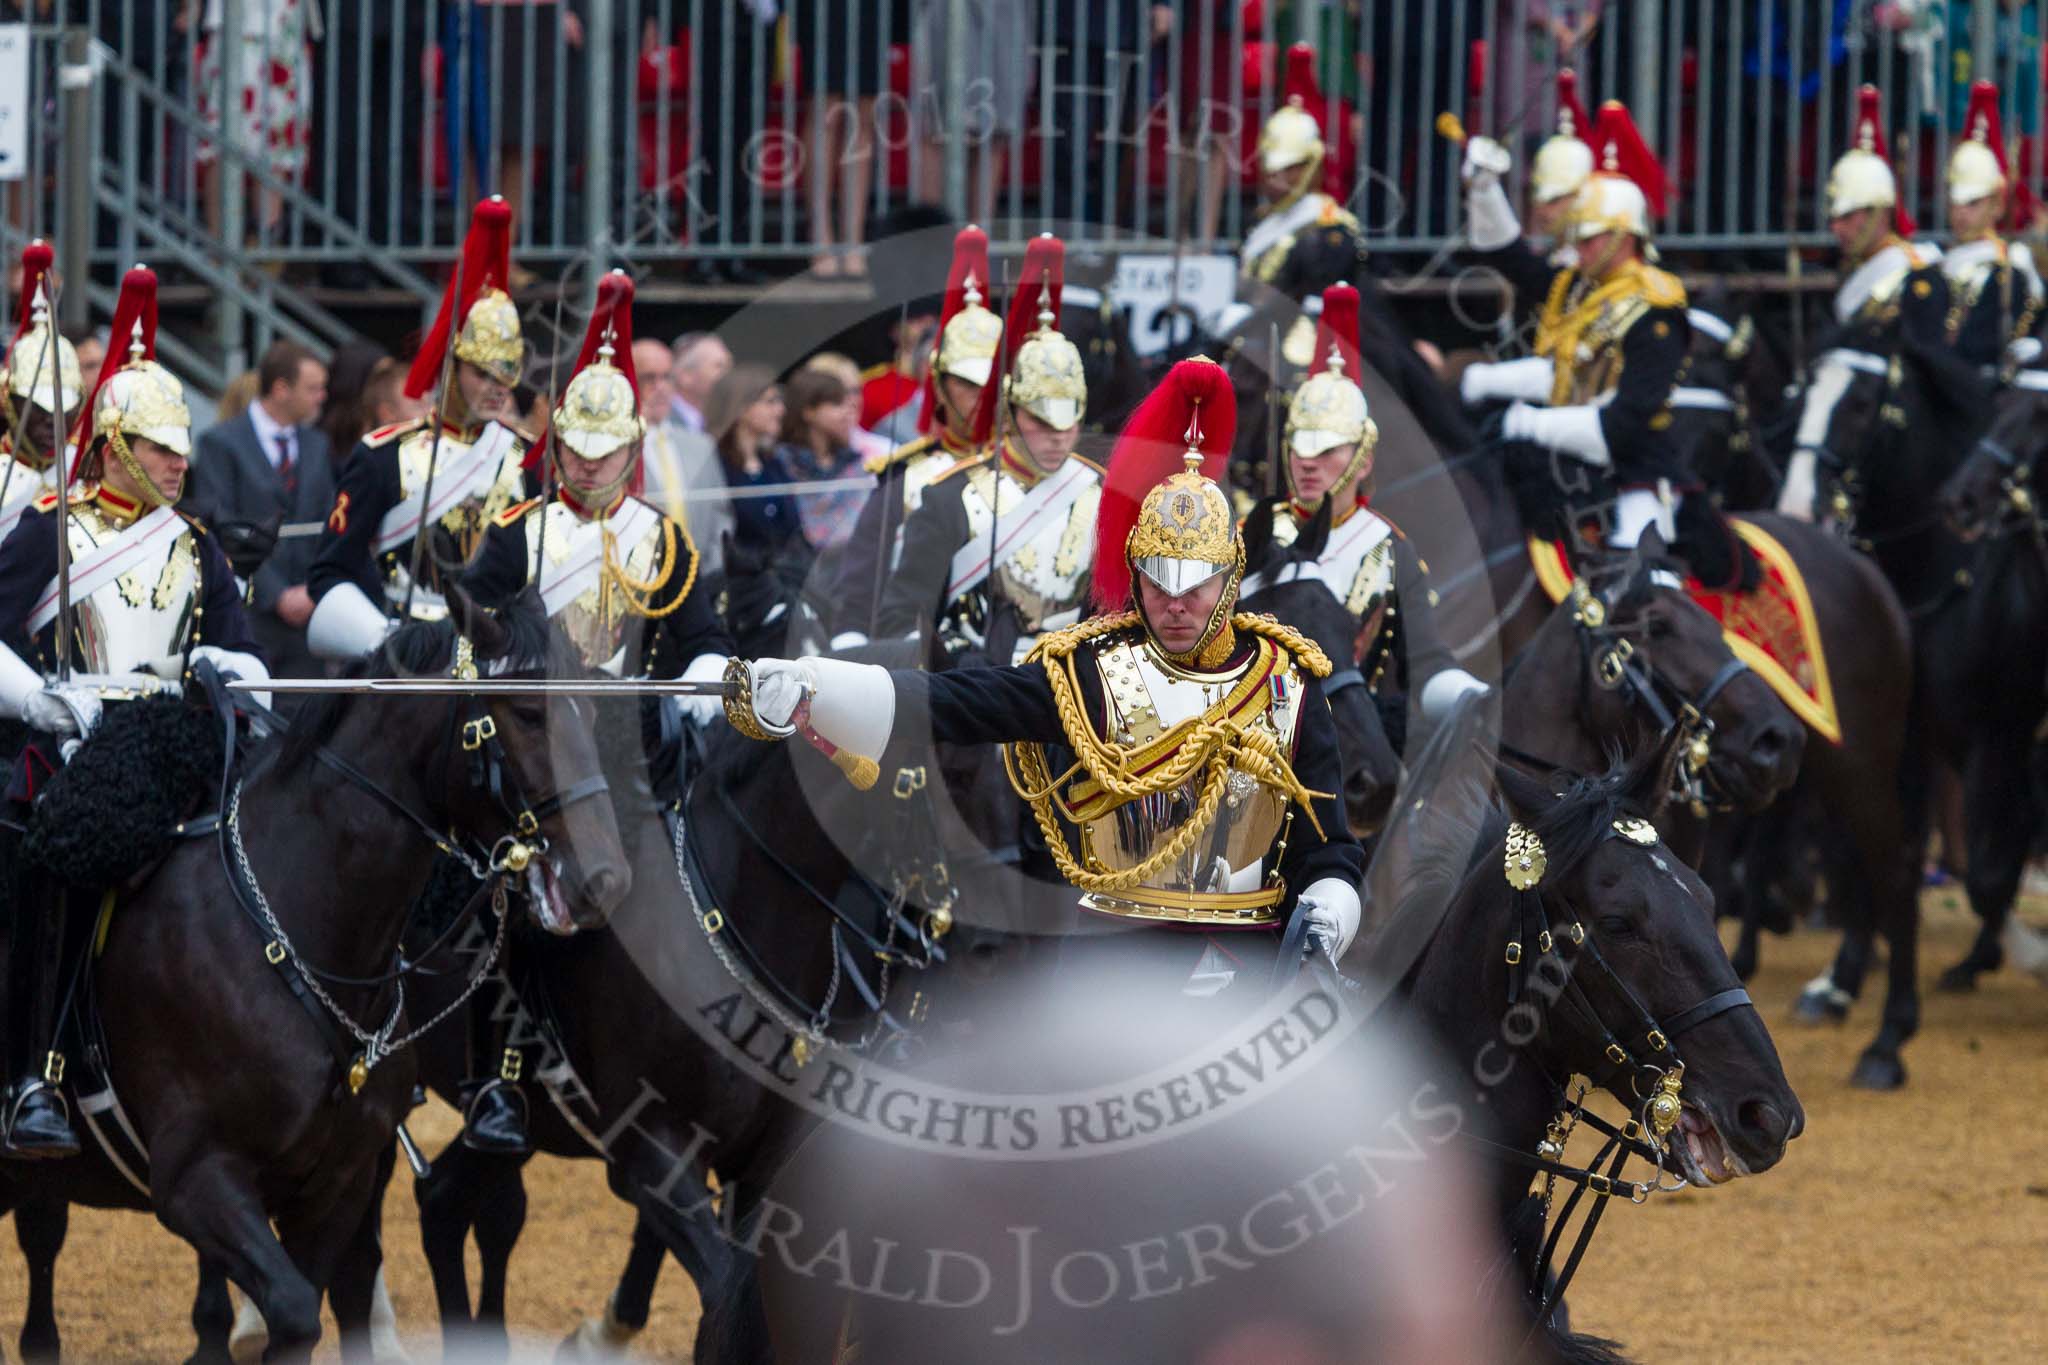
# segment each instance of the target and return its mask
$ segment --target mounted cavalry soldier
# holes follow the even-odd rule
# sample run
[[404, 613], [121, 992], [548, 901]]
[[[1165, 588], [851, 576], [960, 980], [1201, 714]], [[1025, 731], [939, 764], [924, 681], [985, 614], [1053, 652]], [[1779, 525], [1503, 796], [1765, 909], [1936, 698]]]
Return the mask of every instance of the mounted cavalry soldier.
[[983, 304], [989, 284], [990, 261], [987, 235], [972, 225], [958, 232], [944, 298], [937, 347], [929, 369], [929, 391], [921, 420], [925, 433], [867, 467], [879, 480], [864, 506], [841, 561], [842, 587], [834, 646], [859, 644], [875, 631], [884, 584], [898, 563], [904, 526], [920, 505], [926, 488], [939, 474], [986, 448], [986, 438], [977, 439], [976, 428], [984, 388], [990, 384], [1004, 332], [1002, 320]]
[[[357, 447], [341, 470], [336, 495], [307, 584], [316, 605], [307, 627], [309, 648], [326, 657], [353, 660], [378, 645], [403, 615], [415, 620], [438, 620], [447, 614], [439, 585], [474, 556], [492, 517], [529, 496], [523, 465], [531, 438], [514, 426], [511, 390], [520, 381], [525, 352], [517, 308], [505, 291], [510, 265], [510, 216], [503, 200], [494, 197], [477, 205], [457, 270], [404, 387], [415, 400], [439, 390], [437, 412], [372, 431]], [[443, 565], [440, 544], [452, 541], [459, 564]], [[452, 344], [453, 374], [443, 378], [443, 367]], [[418, 541], [423, 523], [431, 529], [424, 541]]]
[[[1538, 262], [1555, 271], [1579, 265], [1579, 238], [1571, 218], [1593, 173], [1593, 145], [1582, 140], [1589, 132], [1604, 154], [1612, 142], [1653, 215], [1664, 213], [1667, 190], [1663, 169], [1640, 142], [1618, 99], [1602, 103], [1603, 134], [1585, 117], [1575, 73], [1559, 71], [1559, 110], [1555, 133], [1538, 147], [1530, 172], [1530, 218], [1543, 244], [1527, 240], [1500, 180], [1514, 165], [1506, 148], [1487, 136], [1465, 139], [1463, 173], [1473, 262], [1496, 268], [1512, 287], [1517, 319], [1533, 342], [1544, 335], [1544, 307], [1551, 297], [1535, 285], [1553, 277], [1538, 270]], [[1658, 442], [1682, 453], [1662, 463], [1698, 480], [1697, 452], [1732, 440], [1744, 405], [1732, 369], [1749, 352], [1750, 330], [1690, 301], [1686, 305], [1686, 365], [1669, 398], [1669, 424]], [[1550, 356], [1532, 355], [1468, 364], [1458, 376], [1458, 397], [1468, 405], [1488, 403], [1551, 403], [1557, 376]]]
[[[124, 278], [111, 335], [130, 339], [127, 352], [111, 351], [87, 406], [77, 484], [63, 513], [54, 488], [39, 495], [0, 548], [0, 710], [30, 731], [30, 747], [18, 760], [13, 791], [34, 795], [75, 740], [90, 745], [105, 710], [133, 698], [177, 691], [202, 660], [225, 674], [252, 680], [269, 678], [248, 626], [235, 577], [222, 551], [200, 523], [176, 511], [191, 453], [190, 420], [180, 383], [154, 360], [157, 281], [140, 266]], [[65, 891], [39, 877], [15, 891], [9, 943], [7, 1154], [34, 1157], [73, 1155], [78, 1148], [60, 1092], [66, 1060], [57, 1047], [56, 989], [65, 934]], [[60, 562], [60, 528], [69, 560]]]
[[49, 245], [37, 239], [24, 248], [18, 326], [0, 367], [0, 541], [4, 541], [28, 507], [58, 486], [58, 468], [54, 456], [79, 409], [84, 387], [80, 366], [74, 346], [57, 333], [52, 315], [48, 277], [55, 259]]
[[[629, 492], [639, 471], [645, 432], [632, 362], [632, 281], [616, 270], [602, 279], [581, 352], [544, 437], [550, 493], [498, 512], [461, 586], [479, 605], [497, 608], [531, 586], [590, 668], [617, 677], [719, 679], [731, 650], [708, 593], [699, 586], [700, 557], [683, 523]], [[477, 1150], [516, 1156], [530, 1149], [521, 1052], [506, 1045], [510, 1019], [495, 1019], [491, 1000], [482, 992], [470, 999], [464, 1142]], [[680, 722], [706, 723], [720, 714], [718, 698], [663, 698], [663, 735], [681, 747]]]
[[[1088, 397], [1081, 353], [1057, 328], [1063, 285], [1064, 245], [1048, 235], [1031, 241], [1012, 302], [1004, 354], [1013, 361], [1001, 384], [985, 387], [976, 428], [976, 443], [991, 446], [956, 462], [932, 479], [904, 527], [901, 557], [883, 592], [877, 623], [884, 636], [910, 634], [928, 620], [935, 626], [928, 658], [934, 668], [961, 662], [1020, 662], [1046, 630], [1074, 625], [1085, 605], [1090, 579], [1093, 530], [1101, 493], [1102, 469], [1074, 451]], [[1005, 407], [1015, 428], [996, 443]]]
[[[1888, 376], [1888, 387], [1896, 384], [1899, 367], [1912, 366], [1938, 400], [1962, 424], [1974, 426], [1988, 406], [1990, 387], [1985, 375], [1950, 346], [1951, 287], [1938, 248], [1912, 241], [1913, 224], [1900, 207], [1879, 119], [1879, 90], [1868, 85], [1861, 87], [1854, 145], [1834, 163], [1827, 185], [1830, 228], [1841, 247], [1841, 283], [1832, 304], [1834, 326], [1806, 384], [1796, 441], [1776, 510], [1800, 520], [1848, 516], [1851, 510], [1840, 482], [1849, 452], [1827, 450], [1826, 440], [1833, 413], [1859, 372]], [[1821, 477], [1835, 487], [1822, 506]]]
[[824, 658], [735, 662], [726, 709], [736, 727], [757, 738], [786, 738], [801, 724], [847, 752], [879, 756], [892, 739], [1005, 744], [1013, 783], [1032, 808], [1061, 873], [1082, 893], [1081, 907], [1106, 921], [1193, 931], [1168, 938], [1138, 934], [1145, 948], [1172, 953], [1174, 992], [1200, 996], [1224, 990], [1251, 959], [1275, 957], [1282, 927], [1297, 907], [1328, 950], [1339, 955], [1359, 926], [1362, 855], [1333, 796], [1342, 779], [1335, 728], [1317, 681], [1331, 670], [1321, 651], [1272, 619], [1234, 612], [1245, 559], [1229, 497], [1203, 470], [1221, 470], [1232, 440], [1234, 397], [1223, 369], [1203, 359], [1180, 362], [1130, 420], [1111, 458], [1097, 524], [1094, 603], [1107, 614], [1043, 637], [1022, 666], [898, 671]]
[[[1273, 542], [1286, 547], [1320, 536], [1311, 570], [1359, 622], [1356, 662], [1370, 691], [1384, 703], [1399, 697], [1417, 700], [1426, 716], [1442, 714], [1465, 692], [1484, 689], [1484, 684], [1456, 665], [1436, 632], [1427, 569], [1412, 543], [1389, 518], [1369, 506], [1377, 432], [1364, 391], [1352, 377], [1359, 365], [1356, 343], [1358, 296], [1349, 285], [1336, 285], [1325, 292], [1316, 345], [1324, 365], [1296, 389], [1289, 404], [1284, 440], [1288, 495], [1254, 510], [1253, 515], [1271, 517]], [[1263, 585], [1248, 580], [1243, 591], [1250, 594]]]
[[2008, 344], [2030, 335], [2043, 307], [2044, 284], [2027, 245], [2001, 237], [1999, 227], [2013, 207], [2025, 211], [2031, 198], [2024, 184], [2009, 178], [1999, 112], [1999, 90], [1994, 83], [1979, 80], [1973, 84], [1964, 135], [1951, 154], [1947, 171], [1948, 217], [1955, 241], [1941, 260], [1952, 296], [1945, 330], [1957, 354], [1970, 363], [1994, 372], [2002, 365]]

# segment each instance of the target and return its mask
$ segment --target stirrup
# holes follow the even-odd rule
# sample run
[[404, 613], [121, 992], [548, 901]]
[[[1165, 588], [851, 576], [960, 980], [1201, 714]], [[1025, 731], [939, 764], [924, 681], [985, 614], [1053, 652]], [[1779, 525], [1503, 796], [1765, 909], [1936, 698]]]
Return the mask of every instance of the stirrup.
[[[4, 1152], [18, 1156], [34, 1158], [73, 1156], [79, 1152], [79, 1144], [71, 1124], [69, 1104], [61, 1089], [40, 1077], [33, 1077], [13, 1091], [6, 1106], [4, 1129]], [[22, 1111], [28, 1101], [41, 1092], [47, 1092], [55, 1105], [58, 1121], [62, 1127], [62, 1136], [36, 1147], [16, 1146], [15, 1134]]]

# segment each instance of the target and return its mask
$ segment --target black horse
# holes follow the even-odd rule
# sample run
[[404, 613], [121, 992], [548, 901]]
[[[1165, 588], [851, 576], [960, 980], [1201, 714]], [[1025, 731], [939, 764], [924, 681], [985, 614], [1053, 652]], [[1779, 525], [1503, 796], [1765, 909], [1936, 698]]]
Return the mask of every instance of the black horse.
[[[96, 1134], [132, 1127], [136, 1151], [110, 1139], [65, 1162], [0, 1169], [0, 1191], [15, 1207], [34, 1275], [25, 1340], [54, 1353], [58, 1341], [47, 1280], [63, 1231], [62, 1202], [146, 1209], [195, 1246], [208, 1287], [194, 1307], [202, 1358], [225, 1361], [229, 1311], [223, 1275], [254, 1299], [272, 1333], [267, 1358], [306, 1360], [319, 1336], [321, 1293], [330, 1295], [348, 1359], [362, 1358], [377, 1272], [375, 1192], [414, 1084], [399, 936], [437, 858], [449, 847], [506, 877], [520, 863], [535, 918], [556, 933], [600, 925], [627, 888], [627, 872], [598, 765], [588, 703], [566, 698], [332, 698], [308, 705], [227, 784], [219, 837], [181, 843], [134, 893], [123, 897], [88, 976], [79, 1021], [94, 1030], [117, 1111], [88, 1107]], [[566, 675], [575, 652], [530, 602], [496, 617], [468, 611], [474, 659], [495, 676]], [[457, 658], [457, 631], [446, 622], [403, 629], [355, 673], [445, 674]]]
[[[1600, 778], [1540, 778], [1503, 765], [1498, 775], [1501, 804], [1481, 803], [1475, 826], [1436, 838], [1438, 866], [1411, 879], [1409, 899], [1450, 905], [1403, 985], [1406, 1007], [1426, 1023], [1455, 1064], [1456, 1098], [1490, 1121], [1477, 1149], [1497, 1173], [1490, 1188], [1543, 1354], [1566, 1360], [1613, 1359], [1607, 1343], [1566, 1334], [1551, 1311], [1557, 1296], [1553, 1260], [1577, 1261], [1558, 1230], [1544, 1247], [1549, 1198], [1530, 1194], [1531, 1175], [1545, 1172], [1579, 1187], [1618, 1177], [1619, 1163], [1595, 1170], [1564, 1165], [1562, 1132], [1577, 1115], [1566, 1084], [1581, 1075], [1616, 1098], [1643, 1126], [1607, 1147], [1650, 1158], [1655, 1170], [1637, 1179], [1658, 1185], [1668, 1173], [1703, 1188], [1770, 1169], [1803, 1127], [1804, 1117], [1761, 1018], [1740, 986], [1715, 931], [1711, 892], [1650, 828], [1670, 789], [1679, 746], [1675, 738]], [[1455, 794], [1440, 792], [1432, 818], [1455, 829], [1466, 817]], [[1531, 871], [1529, 834], [1540, 842], [1534, 886], [1518, 891], [1508, 878]], [[1670, 1132], [1661, 1144], [1642, 1142], [1660, 1117]], [[1660, 1091], [1678, 1099], [1676, 1113], [1651, 1108]]]
[[2041, 459], [2048, 446], [2048, 369], [2027, 369], [2000, 397], [1991, 427], [1939, 492], [1942, 519], [1964, 544], [1968, 558], [1952, 600], [1920, 623], [1926, 702], [1921, 713], [1935, 752], [1962, 777], [1967, 861], [1963, 881], [1973, 909], [1982, 921], [1977, 939], [1964, 959], [1942, 973], [1943, 986], [1968, 990], [1980, 973], [2001, 965], [2000, 939], [2019, 886], [2027, 856], [2043, 814], [2029, 764], [2048, 704], [2048, 534], [2040, 513], [2048, 486]]
[[[1678, 781], [1691, 807], [1728, 806], [1751, 813], [1763, 810], [1794, 784], [1805, 748], [1806, 729], [1761, 679], [1731, 652], [1718, 622], [1684, 591], [1682, 565], [1668, 557], [1654, 528], [1631, 554], [1587, 571], [1588, 590], [1563, 600], [1508, 670], [1502, 713], [1502, 741], [1529, 759], [1579, 773], [1597, 770], [1612, 754], [1633, 755], [1657, 746], [1676, 728], [1684, 744]], [[1688, 863], [1697, 866], [1705, 831], [1679, 806], [1666, 826]]]

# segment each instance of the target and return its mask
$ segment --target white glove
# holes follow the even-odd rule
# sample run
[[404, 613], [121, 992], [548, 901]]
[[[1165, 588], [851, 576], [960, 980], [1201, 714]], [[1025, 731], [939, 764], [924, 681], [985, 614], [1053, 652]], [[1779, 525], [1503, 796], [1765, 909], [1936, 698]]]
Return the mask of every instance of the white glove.
[[[256, 656], [211, 645], [199, 645], [192, 650], [193, 662], [210, 661], [222, 679], [235, 678], [246, 682], [267, 681], [271, 676], [266, 665]], [[257, 706], [268, 709], [273, 701], [270, 691], [253, 691], [245, 694]]]
[[[700, 728], [714, 723], [723, 716], [723, 702], [720, 696], [672, 696], [664, 697], [664, 702], [671, 705], [681, 719]], [[718, 681], [722, 679], [727, 660], [723, 655], [703, 654], [693, 660], [681, 676], [684, 681]]]
[[86, 689], [53, 685], [25, 698], [22, 705], [22, 719], [31, 729], [55, 735], [88, 738], [97, 726], [101, 713], [101, 704], [97, 693]]
[[756, 721], [764, 731], [780, 739], [794, 733], [794, 715], [816, 686], [801, 661], [764, 658], [752, 662], [749, 666], [752, 707]]
[[1509, 361], [1476, 363], [1467, 367], [1460, 378], [1460, 396], [1467, 405], [1493, 400], [1508, 399], [1546, 405], [1554, 385], [1554, 366], [1550, 357], [1531, 356]]
[[353, 661], [378, 648], [399, 623], [390, 618], [352, 582], [334, 585], [320, 599], [306, 625], [307, 646], [314, 655], [324, 658]]
[[1790, 460], [1776, 509], [1780, 514], [1793, 519], [1809, 523], [1815, 520], [1817, 496], [1817, 456], [1813, 450], [1803, 448], [1796, 451]]
[[1496, 183], [1512, 169], [1513, 159], [1507, 148], [1497, 141], [1484, 135], [1467, 138], [1460, 176], [1466, 185], [1476, 187], [1486, 183]]
[[1603, 467], [1611, 462], [1597, 408], [1586, 404], [1555, 408], [1539, 408], [1518, 402], [1509, 407], [1504, 415], [1502, 433], [1505, 438], [1530, 442]]
[[1307, 912], [1311, 935], [1323, 945], [1333, 960], [1341, 959], [1358, 931], [1363, 916], [1356, 886], [1342, 878], [1326, 877], [1310, 885], [1298, 896], [1298, 905]]
[[1441, 670], [1424, 683], [1420, 698], [1421, 712], [1426, 719], [1436, 720], [1448, 714], [1463, 696], [1474, 693], [1485, 696], [1490, 690], [1486, 684], [1465, 670], [1453, 667]]

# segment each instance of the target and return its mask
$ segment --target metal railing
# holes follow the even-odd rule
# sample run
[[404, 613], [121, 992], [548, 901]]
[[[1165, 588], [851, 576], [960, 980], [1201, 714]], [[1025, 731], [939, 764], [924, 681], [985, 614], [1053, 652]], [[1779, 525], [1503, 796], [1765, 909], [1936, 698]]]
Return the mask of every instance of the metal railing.
[[[1667, 0], [1666, 4], [1584, 0], [1269, 0], [410, 0], [60, 0], [56, 18], [31, 26], [27, 174], [6, 186], [6, 240], [36, 231], [84, 247], [97, 265], [113, 268], [145, 247], [215, 288], [222, 364], [271, 334], [338, 340], [341, 323], [277, 270], [324, 268], [432, 300], [431, 272], [451, 256], [473, 196], [496, 190], [515, 200], [515, 253], [523, 269], [748, 260], [859, 269], [848, 247], [921, 199], [986, 223], [1001, 249], [1048, 229], [1077, 242], [1229, 250], [1256, 216], [1256, 131], [1280, 101], [1285, 44], [1304, 37], [1315, 45], [1331, 182], [1385, 252], [1433, 252], [1460, 230], [1458, 151], [1432, 130], [1441, 109], [1513, 146], [1520, 170], [1550, 124], [1552, 79], [1562, 61], [1576, 65], [1589, 99], [1624, 98], [1680, 191], [1658, 234], [1667, 250], [1756, 255], [1826, 240], [1822, 190], [1863, 80], [1882, 85], [1903, 199], [1924, 227], [1942, 228], [1941, 171], [1976, 71], [2001, 80], [2006, 134], [2021, 178], [2043, 188], [2041, 35], [2048, 30], [2048, 0]], [[79, 189], [79, 159], [99, 162]]]

